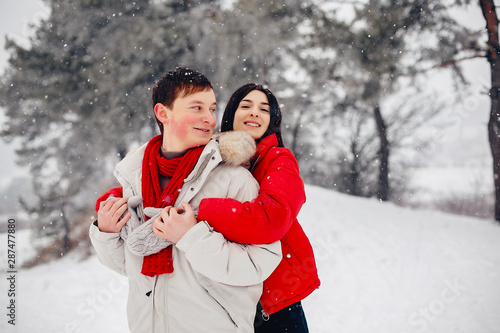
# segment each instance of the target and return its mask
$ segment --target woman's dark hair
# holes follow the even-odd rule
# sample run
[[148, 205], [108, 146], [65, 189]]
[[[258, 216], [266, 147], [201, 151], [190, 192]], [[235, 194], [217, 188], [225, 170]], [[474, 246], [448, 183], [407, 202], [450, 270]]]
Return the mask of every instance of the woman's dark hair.
[[269, 135], [275, 133], [277, 137], [279, 147], [284, 147], [281, 132], [281, 126], [282, 114], [277, 100], [273, 93], [262, 85], [258, 85], [254, 83], [249, 83], [242, 86], [235, 91], [230, 98], [227, 104], [223, 115], [221, 127], [222, 132], [233, 130], [234, 118], [237, 109], [242, 99], [254, 90], [258, 90], [264, 93], [267, 97], [270, 108], [270, 122], [268, 128], [261, 138], [256, 141], [258, 142]]

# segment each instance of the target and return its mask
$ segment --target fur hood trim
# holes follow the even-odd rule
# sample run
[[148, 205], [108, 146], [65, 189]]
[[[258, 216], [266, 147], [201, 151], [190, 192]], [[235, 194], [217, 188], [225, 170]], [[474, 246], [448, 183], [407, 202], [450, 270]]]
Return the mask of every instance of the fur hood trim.
[[233, 166], [241, 166], [247, 164], [256, 152], [256, 147], [255, 140], [251, 136], [251, 135], [243, 131], [230, 131], [226, 132], [218, 133], [212, 136], [219, 144], [219, 148], [223, 161], [227, 164]]
[[[230, 131], [218, 133], [213, 135], [212, 139], [216, 140], [219, 144], [219, 148], [222, 159], [226, 164], [233, 166], [243, 166], [247, 165], [252, 157], [256, 154], [257, 150], [255, 141], [251, 136], [251, 135], [243, 131]], [[138, 148], [135, 148], [126, 154], [126, 156], [133, 154]]]

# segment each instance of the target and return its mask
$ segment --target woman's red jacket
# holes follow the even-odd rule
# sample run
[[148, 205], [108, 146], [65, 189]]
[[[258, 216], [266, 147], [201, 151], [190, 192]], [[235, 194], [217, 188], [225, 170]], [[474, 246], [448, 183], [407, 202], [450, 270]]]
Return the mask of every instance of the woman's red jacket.
[[203, 199], [199, 206], [198, 221], [207, 221], [216, 231], [220, 232], [228, 239], [235, 242], [249, 244], [263, 244], [281, 240], [283, 259], [271, 276], [264, 283], [264, 289], [260, 301], [263, 308], [268, 314], [272, 314], [290, 305], [303, 299], [319, 287], [320, 283], [312, 247], [296, 217], [306, 200], [304, 186], [295, 157], [289, 149], [278, 147], [278, 141], [274, 134], [266, 137], [257, 145], [257, 151], [252, 164], [252, 173], [260, 185], [259, 196], [250, 202], [242, 202], [232, 199], [219, 199], [213, 198]]

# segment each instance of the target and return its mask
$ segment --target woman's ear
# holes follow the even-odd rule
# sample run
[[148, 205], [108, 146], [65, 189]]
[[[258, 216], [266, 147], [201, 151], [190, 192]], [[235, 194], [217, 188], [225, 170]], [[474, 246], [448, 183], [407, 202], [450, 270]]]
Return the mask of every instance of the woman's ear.
[[154, 107], [154, 111], [157, 119], [162, 123], [165, 125], [167, 122], [168, 124], [167, 108], [166, 106], [160, 103], [157, 103]]

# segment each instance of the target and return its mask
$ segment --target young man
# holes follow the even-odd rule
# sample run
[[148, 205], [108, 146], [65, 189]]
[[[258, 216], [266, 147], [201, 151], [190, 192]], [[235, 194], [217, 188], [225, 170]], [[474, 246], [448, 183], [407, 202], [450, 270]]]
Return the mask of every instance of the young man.
[[[177, 68], [162, 77], [153, 89], [153, 103], [155, 115], [162, 133], [146, 144], [129, 154], [116, 166], [114, 174], [123, 188], [123, 199], [113, 199], [101, 202], [97, 221], [90, 226], [90, 238], [101, 262], [115, 271], [129, 278], [129, 296], [127, 310], [130, 332], [252, 332], [256, 306], [262, 292], [262, 282], [270, 275], [281, 259], [280, 242], [266, 245], [244, 245], [230, 242], [204, 222], [193, 224], [179, 222], [179, 210], [182, 205], [188, 214], [194, 215], [201, 200], [207, 197], [229, 197], [242, 201], [251, 200], [257, 196], [258, 184], [246, 169], [223, 163], [217, 141], [210, 140], [215, 126], [214, 112], [216, 101], [211, 83], [202, 74], [187, 68]], [[165, 208], [154, 222], [154, 231], [174, 243], [158, 253], [142, 256], [130, 250], [120, 233], [131, 217], [130, 213], [124, 214], [128, 197], [142, 197], [142, 205], [138, 206], [133, 215], [139, 221], [148, 220], [143, 212], [146, 207]], [[190, 203], [194, 211], [188, 207], [181, 203]]]

